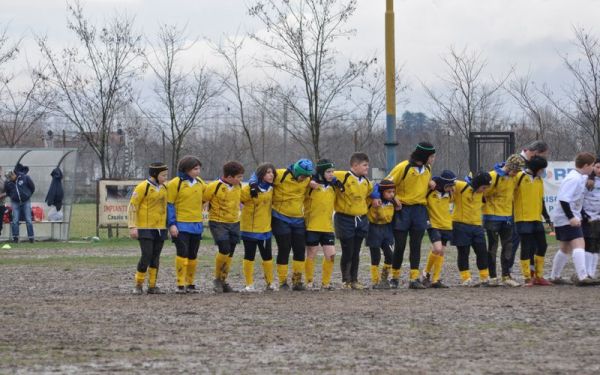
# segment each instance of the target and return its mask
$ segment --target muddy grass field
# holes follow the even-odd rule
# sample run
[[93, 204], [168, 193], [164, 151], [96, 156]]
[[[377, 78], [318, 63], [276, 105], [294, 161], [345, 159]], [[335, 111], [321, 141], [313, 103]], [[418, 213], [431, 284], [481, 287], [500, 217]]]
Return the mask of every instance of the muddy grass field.
[[[54, 248], [0, 250], [0, 373], [321, 373], [434, 373], [600, 373], [600, 287], [467, 288], [415, 291], [407, 289], [376, 291], [283, 292], [215, 295], [210, 290], [214, 249], [210, 246], [202, 246], [199, 283], [204, 292], [194, 295], [174, 295], [174, 250], [170, 244], [164, 249], [158, 283], [168, 294], [135, 296], [130, 293], [138, 252], [133, 243], [125, 249], [96, 246], [89, 248], [66, 249]], [[453, 247], [445, 264], [444, 279], [450, 286], [459, 283]], [[230, 280], [234, 287], [242, 287], [241, 256], [238, 252]], [[364, 248], [360, 274], [364, 283], [368, 284], [368, 251]], [[261, 266], [256, 266], [257, 287], [262, 288]], [[548, 273], [555, 249], [550, 249], [546, 264]], [[341, 280], [337, 258], [334, 280]], [[570, 276], [573, 267], [568, 266], [564, 276]], [[320, 280], [319, 265], [315, 279]]]

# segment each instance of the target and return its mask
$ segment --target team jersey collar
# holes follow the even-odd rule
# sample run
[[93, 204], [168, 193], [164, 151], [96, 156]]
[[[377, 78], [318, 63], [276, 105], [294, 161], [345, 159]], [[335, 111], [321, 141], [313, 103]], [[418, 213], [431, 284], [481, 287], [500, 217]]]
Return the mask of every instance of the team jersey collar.
[[178, 172], [177, 176], [182, 180], [186, 180], [190, 182], [190, 183], [194, 183], [195, 181], [195, 179], [191, 177], [187, 174], [183, 172]]
[[356, 177], [359, 182], [361, 182], [365, 179], [367, 179], [363, 176], [359, 176], [355, 174], [351, 169], [349, 172], [349, 173], [355, 177]]
[[148, 183], [158, 189], [160, 188], [160, 185], [157, 183], [153, 181], [149, 178], [147, 180]]

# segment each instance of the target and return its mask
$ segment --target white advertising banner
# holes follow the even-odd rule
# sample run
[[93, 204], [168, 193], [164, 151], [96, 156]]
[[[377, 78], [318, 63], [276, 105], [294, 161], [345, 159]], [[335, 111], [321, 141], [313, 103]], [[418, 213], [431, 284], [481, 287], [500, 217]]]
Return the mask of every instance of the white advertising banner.
[[562, 180], [565, 178], [569, 171], [575, 168], [573, 161], [549, 161], [544, 180], [544, 200], [549, 214], [553, 211], [558, 204], [557, 197], [558, 190]]
[[97, 203], [98, 217], [98, 223], [99, 227], [105, 227], [109, 226], [120, 227], [127, 227], [128, 223], [128, 215], [127, 215], [129, 200], [134, 189], [143, 180], [100, 180], [98, 183], [98, 199]]

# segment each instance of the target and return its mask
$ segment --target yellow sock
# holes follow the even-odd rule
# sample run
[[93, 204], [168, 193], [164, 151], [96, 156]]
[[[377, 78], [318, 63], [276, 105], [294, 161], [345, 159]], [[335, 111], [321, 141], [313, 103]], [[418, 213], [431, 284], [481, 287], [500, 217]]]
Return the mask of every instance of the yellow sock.
[[246, 286], [250, 286], [254, 283], [253, 279], [254, 269], [254, 261], [253, 261], [245, 259], [243, 261], [243, 271], [245, 279]]
[[187, 259], [186, 276], [186, 285], [194, 285], [195, 283], [195, 277], [197, 266], [197, 259]]
[[480, 281], [484, 281], [489, 279], [489, 271], [486, 267], [486, 269], [479, 270], [479, 275]]
[[534, 257], [535, 269], [536, 277], [539, 278], [543, 278], [544, 274], [544, 267], [545, 257], [536, 255]]
[[220, 252], [217, 252], [215, 259], [215, 279], [221, 280], [223, 271], [225, 271], [226, 267], [227, 259], [229, 258], [228, 255], [221, 254]]
[[189, 259], [187, 260], [187, 264], [186, 271], [187, 269], [186, 276], [186, 285], [195, 285], [195, 275], [196, 273], [198, 260], [196, 259]]
[[410, 281], [414, 281], [418, 279], [419, 277], [419, 270], [417, 269], [411, 269], [410, 272]]
[[401, 269], [398, 269], [392, 268], [392, 278], [395, 279], [399, 279], [401, 274]]
[[135, 282], [136, 286], [142, 286], [145, 280], [146, 274], [146, 272], [142, 272], [136, 271], [135, 276]]
[[464, 270], [466, 271], [460, 271], [460, 275], [461, 281], [465, 281], [469, 279], [471, 279], [471, 274], [469, 270]]
[[305, 262], [303, 261], [299, 261], [293, 260], [292, 263], [292, 284], [297, 284], [302, 282], [302, 278], [304, 273], [305, 266]]
[[436, 261], [434, 265], [434, 269], [432, 277], [432, 282], [436, 282], [440, 280], [443, 265], [444, 261], [444, 256], [438, 255], [436, 257]]
[[329, 285], [331, 281], [334, 266], [334, 262], [332, 259], [328, 259], [324, 257], [323, 259], [322, 266], [322, 284], [325, 285]]
[[528, 259], [525, 260], [520, 260], [521, 268], [523, 277], [526, 279], [531, 279], [530, 260]]
[[265, 281], [270, 286], [273, 282], [274, 277], [273, 272], [273, 260], [269, 260], [267, 261], [263, 261], [262, 266], [263, 264], [263, 269], [264, 273]]
[[307, 257], [305, 263], [305, 269], [306, 279], [307, 283], [312, 283], [314, 278], [314, 272], [315, 268], [314, 259], [310, 258]]
[[188, 259], [183, 257], [176, 256], [175, 260], [176, 274], [176, 282], [177, 286], [184, 286], [185, 284], [186, 275]]
[[277, 268], [278, 278], [279, 284], [282, 285], [285, 283], [287, 283], [288, 265], [277, 264]]
[[222, 274], [222, 280], [226, 280], [231, 269], [233, 258], [232, 256], [227, 256], [225, 264], [225, 269]]
[[431, 251], [430, 251], [428, 256], [426, 265], [424, 271], [429, 274], [433, 273], [433, 268], [436, 262], [437, 257], [438, 256]]
[[157, 268], [149, 267], [148, 270], [149, 279], [148, 282], [148, 287], [150, 288], [154, 288], [156, 285], [158, 269]]
[[384, 264], [381, 271], [380, 280], [383, 280], [388, 281], [391, 268], [392, 268], [391, 264], [385, 264], [384, 262]]
[[371, 276], [371, 281], [373, 285], [378, 284], [380, 283], [379, 268], [377, 265], [372, 265], [370, 266]]

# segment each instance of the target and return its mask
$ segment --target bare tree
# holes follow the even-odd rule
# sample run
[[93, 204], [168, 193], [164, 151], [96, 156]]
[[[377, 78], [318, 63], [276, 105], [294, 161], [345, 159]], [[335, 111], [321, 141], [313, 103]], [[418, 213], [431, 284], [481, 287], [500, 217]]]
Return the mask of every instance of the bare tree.
[[132, 102], [132, 81], [139, 75], [142, 68], [140, 57], [142, 53], [141, 36], [135, 32], [133, 19], [123, 15], [116, 15], [99, 28], [93, 25], [85, 17], [79, 0], [68, 4], [68, 29], [72, 31], [81, 43], [81, 47], [65, 48], [59, 55], [52, 51], [45, 37], [37, 37], [37, 42], [44, 57], [48, 64], [49, 74], [45, 77], [57, 90], [57, 100], [51, 108], [55, 113], [63, 117], [80, 132], [83, 138], [99, 159], [102, 178], [112, 177], [113, 172], [111, 167], [109, 146], [115, 129], [118, 114]]
[[525, 76], [517, 78], [508, 83], [507, 91], [535, 126], [537, 131], [536, 138], [545, 139], [547, 131], [551, 128], [556, 117], [552, 112], [551, 108], [548, 108], [542, 93], [531, 79], [530, 73]]
[[574, 28], [575, 39], [574, 43], [580, 55], [577, 59], [572, 59], [567, 55], [562, 56], [563, 61], [573, 79], [572, 85], [565, 90], [564, 95], [566, 103], [556, 99], [550, 90], [545, 89], [545, 95], [552, 105], [573, 124], [580, 128], [588, 137], [594, 140], [595, 151], [600, 153], [600, 40], [596, 35], [592, 35], [582, 28]]
[[439, 122], [447, 125], [454, 131], [462, 135], [466, 141], [470, 132], [484, 130], [494, 127], [500, 112], [501, 103], [497, 95], [509, 75], [497, 82], [487, 83], [483, 76], [486, 65], [479, 52], [457, 51], [451, 46], [448, 57], [442, 58], [447, 70], [445, 76], [440, 77], [444, 84], [444, 93], [436, 93], [433, 88], [423, 84], [424, 89], [433, 103], [435, 114]]
[[0, 85], [0, 137], [4, 143], [9, 147], [14, 147], [48, 116], [49, 108], [53, 99], [53, 92], [49, 89], [46, 81], [40, 73], [44, 69], [39, 69], [36, 71], [30, 71], [30, 84], [22, 89], [17, 89], [14, 81], [16, 76], [12, 75], [1, 80]]
[[8, 34], [8, 26], [3, 26], [0, 30], [0, 68], [7, 62], [11, 61], [18, 55], [20, 47], [21, 39], [13, 42]]
[[190, 132], [201, 124], [202, 115], [208, 110], [213, 99], [220, 91], [213, 82], [210, 72], [205, 65], [198, 66], [186, 72], [180, 65], [180, 59], [183, 53], [193, 47], [197, 41], [187, 42], [185, 28], [172, 25], [162, 25], [158, 33], [156, 46], [151, 46], [151, 53], [146, 55], [146, 60], [157, 81], [154, 92], [158, 104], [149, 104], [144, 111], [165, 134], [171, 148], [171, 158], [172, 170], [176, 170], [177, 163], [183, 146]]
[[341, 1], [335, 0], [291, 0], [287, 1], [267, 0], [259, 0], [249, 7], [249, 13], [266, 26], [267, 34], [252, 33], [251, 37], [268, 50], [263, 62], [269, 67], [292, 78], [294, 82], [291, 87], [279, 89], [280, 99], [299, 120], [299, 132], [290, 132], [291, 137], [306, 145], [305, 132], [308, 137], [314, 158], [321, 157], [320, 140], [322, 131], [327, 124], [347, 113], [342, 107], [336, 108], [339, 100], [366, 70], [373, 61], [350, 62], [341, 73], [334, 44], [338, 39], [352, 36], [354, 31], [345, 27], [356, 8], [356, 0]]
[[[242, 75], [244, 67], [244, 63], [240, 61], [241, 57], [240, 55], [244, 45], [244, 38], [238, 40], [231, 38], [227, 38], [224, 43], [214, 47], [219, 56], [223, 57], [227, 71], [222, 77], [225, 89], [234, 98], [227, 100], [230, 106], [235, 108], [234, 116], [239, 124], [246, 139], [253, 162], [257, 166], [261, 161], [257, 155], [255, 139], [253, 139], [251, 127], [248, 118], [248, 111], [246, 107], [248, 98], [254, 96], [254, 92], [253, 87], [247, 87], [242, 82]], [[263, 151], [264, 149], [264, 137], [263, 139]], [[264, 151], [262, 157], [264, 160]]]
[[[386, 91], [385, 87], [386, 83], [384, 67], [376, 67], [368, 72], [360, 78], [360, 84], [353, 92], [351, 101], [354, 106], [355, 119], [353, 122], [354, 147], [355, 151], [364, 150], [371, 145], [380, 134], [375, 127], [380, 121], [381, 115], [385, 113], [386, 109]], [[407, 99], [400, 98], [399, 94], [404, 92], [408, 89], [408, 85], [402, 78], [402, 67], [396, 71], [396, 96], [398, 99], [398, 103], [407, 104]]]

